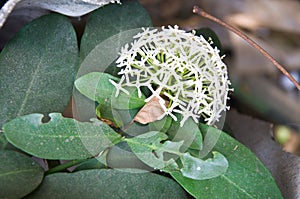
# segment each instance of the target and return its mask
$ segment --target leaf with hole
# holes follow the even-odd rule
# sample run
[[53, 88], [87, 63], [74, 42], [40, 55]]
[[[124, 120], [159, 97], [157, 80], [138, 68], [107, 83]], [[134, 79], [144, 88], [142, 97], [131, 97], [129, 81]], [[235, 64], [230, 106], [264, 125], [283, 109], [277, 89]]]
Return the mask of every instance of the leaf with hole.
[[19, 117], [5, 124], [3, 128], [5, 135], [10, 143], [22, 150], [37, 157], [48, 159], [60, 159], [64, 160], [81, 159], [89, 158], [98, 154], [102, 151], [118, 142], [121, 138], [116, 132], [103, 122], [96, 120], [93, 122], [79, 122], [73, 119], [67, 118], [63, 118], [60, 113], [53, 113], [49, 114], [51, 120], [46, 123], [42, 123], [43, 114], [33, 114]]
[[215, 134], [219, 136], [219, 138], [213, 150], [221, 152], [227, 160], [229, 165], [227, 171], [223, 174], [217, 177], [205, 180], [196, 180], [182, 176], [182, 173], [174, 171], [170, 173], [175, 180], [185, 188], [190, 194], [196, 198], [249, 198], [282, 198], [281, 194], [271, 174], [250, 150], [222, 131], [220, 135], [220, 130], [201, 124], [201, 131], [205, 134]]
[[[179, 142], [174, 142], [166, 141], [165, 140], [168, 138], [166, 134], [156, 131], [152, 131], [132, 138], [125, 139], [132, 150], [138, 158], [151, 167], [158, 169], [162, 169], [170, 166], [173, 167], [179, 167], [173, 158], [173, 157], [166, 160], [165, 152], [176, 156], [181, 155], [180, 151], [180, 147], [182, 146], [183, 141]], [[161, 143], [162, 141], [166, 142]]]
[[66, 17], [56, 14], [50, 14], [37, 19], [33, 21], [26, 26], [19, 32], [15, 36], [5, 47], [0, 54], [0, 108], [0, 128], [6, 122], [18, 116], [36, 112], [42, 113], [57, 112], [62, 112], [65, 108], [72, 94], [74, 77], [77, 70], [76, 67], [78, 50], [75, 32], [70, 21]]
[[[131, 138], [125, 139], [130, 147], [137, 157], [145, 163], [153, 168], [162, 170], [166, 172], [180, 171], [183, 176], [194, 179], [201, 180], [215, 177], [225, 173], [228, 167], [228, 163], [225, 157], [221, 153], [214, 152], [214, 158], [205, 160], [202, 160], [196, 157], [191, 156], [189, 153], [183, 153], [179, 151], [182, 146], [184, 141], [174, 142], [168, 141], [170, 140], [164, 141], [167, 139], [167, 135], [163, 133], [155, 131], [153, 131]], [[181, 162], [178, 165], [178, 160]]]

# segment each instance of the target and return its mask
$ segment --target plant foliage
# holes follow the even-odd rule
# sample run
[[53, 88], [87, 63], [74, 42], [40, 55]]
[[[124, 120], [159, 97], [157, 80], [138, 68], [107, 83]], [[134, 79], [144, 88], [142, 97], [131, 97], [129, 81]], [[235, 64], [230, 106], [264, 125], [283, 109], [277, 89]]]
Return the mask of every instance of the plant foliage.
[[[197, 124], [192, 118], [188, 118], [183, 125], [169, 116], [147, 124], [140, 124], [134, 121], [135, 116], [144, 105], [150, 91], [143, 87], [141, 97], [138, 90], [132, 87], [127, 89], [128, 94], [120, 92], [117, 96], [118, 91], [112, 83], [121, 81], [114, 63], [121, 47], [132, 41], [132, 37], [144, 27], [151, 26], [151, 19], [136, 0], [127, 0], [121, 5], [108, 5], [92, 12], [87, 22], [85, 31], [81, 40], [79, 54], [74, 29], [66, 17], [56, 14], [50, 14], [33, 21], [19, 32], [0, 54], [0, 106], [3, 107], [0, 112], [0, 144], [0, 198], [7, 198], [175, 198], [187, 198], [191, 196], [198, 198], [281, 198], [281, 194], [271, 174], [250, 150], [222, 131], [204, 124]], [[62, 114], [72, 94], [74, 85], [75, 106], [80, 119], [66, 118]], [[45, 162], [49, 170], [45, 172], [31, 157]], [[80, 113], [89, 112], [85, 116], [90, 121], [81, 121]], [[196, 34], [206, 34], [207, 30], [201, 29]], [[57, 165], [58, 160], [69, 160], [65, 163]], [[78, 167], [72, 172], [66, 170], [73, 166]], [[210, 138], [217, 138], [212, 144]], [[80, 67], [76, 69], [77, 59]], [[215, 35], [209, 31], [206, 35]]]

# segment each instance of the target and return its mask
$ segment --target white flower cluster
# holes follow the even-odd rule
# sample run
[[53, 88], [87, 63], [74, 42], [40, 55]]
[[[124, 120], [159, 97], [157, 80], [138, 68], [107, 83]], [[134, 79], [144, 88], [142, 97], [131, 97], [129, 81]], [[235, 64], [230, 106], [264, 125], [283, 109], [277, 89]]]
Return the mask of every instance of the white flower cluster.
[[198, 123], [201, 115], [208, 125], [212, 125], [221, 117], [221, 113], [229, 108], [226, 105], [230, 82], [228, 79], [227, 69], [220, 56], [218, 48], [214, 48], [201, 36], [196, 36], [194, 32], [188, 33], [183, 30], [178, 29], [178, 26], [172, 27], [157, 29], [143, 29], [143, 32], [137, 34], [134, 38], [135, 39], [130, 45], [126, 44], [122, 49], [119, 57], [116, 62], [121, 71], [118, 74], [122, 76], [118, 83], [111, 81], [117, 89], [116, 97], [122, 91], [128, 94], [130, 93], [124, 88], [126, 86], [138, 88], [139, 97], [141, 97], [141, 87], [148, 87], [152, 94], [146, 101], [150, 101], [153, 97], [157, 97], [165, 113], [159, 119], [163, 118], [165, 115], [169, 115], [176, 121], [175, 112], [182, 114], [183, 117], [180, 123], [181, 127], [189, 117], [193, 118], [196, 123]]

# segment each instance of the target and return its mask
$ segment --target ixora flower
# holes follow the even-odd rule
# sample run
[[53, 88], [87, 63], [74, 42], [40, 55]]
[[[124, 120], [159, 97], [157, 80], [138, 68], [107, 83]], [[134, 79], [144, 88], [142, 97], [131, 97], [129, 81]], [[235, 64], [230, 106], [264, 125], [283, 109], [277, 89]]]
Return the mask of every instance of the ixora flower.
[[111, 81], [117, 89], [116, 97], [120, 91], [130, 94], [124, 87], [137, 87], [139, 97], [142, 97], [141, 87], [147, 87], [153, 94], [144, 101], [148, 102], [156, 96], [164, 112], [158, 119], [162, 118], [166, 115], [170, 115], [175, 121], [177, 119], [174, 113], [179, 113], [183, 115], [180, 125], [182, 126], [189, 117], [193, 118], [197, 124], [201, 116], [207, 124], [211, 125], [218, 121], [222, 112], [230, 108], [226, 104], [228, 92], [232, 89], [229, 88], [230, 82], [228, 79], [227, 68], [219, 54], [219, 50], [211, 46], [209, 42], [205, 40], [203, 36], [198, 36], [193, 32], [189, 33], [179, 29], [177, 25], [173, 27], [169, 26], [168, 28], [162, 27], [162, 29], [146, 29], [134, 36], [134, 40], [130, 45], [126, 44], [121, 50], [120, 57], [116, 60], [117, 66], [121, 69], [118, 74], [122, 76], [118, 83]]

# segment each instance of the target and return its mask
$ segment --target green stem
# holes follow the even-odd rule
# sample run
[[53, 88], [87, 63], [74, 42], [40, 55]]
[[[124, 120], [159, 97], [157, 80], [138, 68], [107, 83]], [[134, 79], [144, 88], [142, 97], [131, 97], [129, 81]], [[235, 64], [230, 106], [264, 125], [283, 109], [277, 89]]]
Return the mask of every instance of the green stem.
[[54, 173], [65, 170], [71, 167], [79, 164], [88, 160], [90, 159], [84, 159], [82, 160], [72, 160], [66, 163], [60, 165], [53, 168], [52, 168], [46, 172], [45, 171], [45, 175], [53, 174]]

